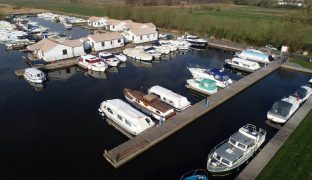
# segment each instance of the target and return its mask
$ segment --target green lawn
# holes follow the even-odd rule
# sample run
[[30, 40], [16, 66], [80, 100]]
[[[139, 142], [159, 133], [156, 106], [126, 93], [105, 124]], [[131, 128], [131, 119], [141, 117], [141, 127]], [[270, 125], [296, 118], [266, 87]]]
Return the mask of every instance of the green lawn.
[[306, 180], [312, 180], [312, 110], [310, 112], [297, 128], [294, 132], [278, 152], [257, 178], [257, 180], [266, 180], [270, 179], [270, 180], [274, 179], [279, 180], [295, 180], [299, 179]]
[[311, 62], [304, 60], [302, 56], [292, 56], [294, 57], [290, 57], [290, 62], [298, 64], [302, 66], [303, 67], [312, 69], [312, 62]]

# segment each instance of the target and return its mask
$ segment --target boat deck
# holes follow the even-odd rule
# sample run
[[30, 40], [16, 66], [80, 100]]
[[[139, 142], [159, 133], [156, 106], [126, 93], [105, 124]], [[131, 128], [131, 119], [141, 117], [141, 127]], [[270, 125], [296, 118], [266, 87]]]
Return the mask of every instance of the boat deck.
[[176, 132], [187, 125], [213, 109], [236, 95], [256, 82], [260, 80], [279, 68], [281, 65], [275, 62], [269, 65], [264, 67], [257, 71], [245, 77], [233, 84], [229, 87], [221, 90], [215, 94], [208, 97], [209, 105], [207, 108], [206, 103], [206, 99], [199, 102], [190, 107], [174, 116], [160, 125], [148, 129], [140, 134], [117, 146], [109, 151], [105, 150], [103, 156], [110, 162], [113, 167], [117, 168], [126, 163], [132, 159], [163, 140]]

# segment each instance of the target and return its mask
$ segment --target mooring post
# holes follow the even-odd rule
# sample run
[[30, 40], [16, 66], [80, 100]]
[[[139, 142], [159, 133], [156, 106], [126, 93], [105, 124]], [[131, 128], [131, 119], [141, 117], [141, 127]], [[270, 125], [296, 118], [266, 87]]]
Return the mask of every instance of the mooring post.
[[209, 102], [208, 97], [206, 97], [205, 104], [206, 108], [210, 107], [209, 106]]

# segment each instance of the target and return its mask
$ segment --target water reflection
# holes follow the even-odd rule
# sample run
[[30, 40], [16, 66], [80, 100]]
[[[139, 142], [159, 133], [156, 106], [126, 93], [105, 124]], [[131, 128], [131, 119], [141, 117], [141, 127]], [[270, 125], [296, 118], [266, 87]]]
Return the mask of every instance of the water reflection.
[[41, 83], [27, 82], [37, 91], [42, 91], [46, 88], [47, 84], [47, 82], [45, 81], [42, 83]]
[[86, 71], [86, 75], [87, 75], [93, 78], [98, 79], [107, 79], [107, 77], [106, 72], [101, 72], [89, 70]]
[[50, 71], [47, 73], [50, 80], [58, 80], [65, 81], [69, 79], [73, 76], [78, 72], [82, 70], [76, 66], [72, 66], [74, 67], [64, 68], [66, 69], [60, 69], [52, 71]]

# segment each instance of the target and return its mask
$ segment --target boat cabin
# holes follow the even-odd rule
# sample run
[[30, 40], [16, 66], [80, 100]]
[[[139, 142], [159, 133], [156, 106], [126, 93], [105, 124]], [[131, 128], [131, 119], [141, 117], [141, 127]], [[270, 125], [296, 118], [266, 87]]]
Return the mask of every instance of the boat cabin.
[[26, 70], [25, 68], [24, 76], [26, 80], [32, 82], [37, 83], [41, 83], [46, 80], [46, 78], [45, 74], [41, 71], [35, 68], [27, 68]]
[[113, 120], [114, 121], [129, 132], [130, 133], [134, 135], [136, 135], [140, 133], [148, 128], [153, 126], [155, 124], [151, 119], [151, 118], [145, 115], [131, 106], [125, 102], [119, 99], [112, 99], [114, 100], [110, 100], [104, 101], [101, 105], [100, 110], [104, 112], [106, 116]]
[[148, 93], [150, 93], [154, 94], [158, 96], [160, 100], [174, 107], [177, 111], [181, 111], [185, 109], [190, 106], [191, 106], [191, 104], [187, 99], [186, 97], [180, 95], [173, 92], [172, 91], [157, 85], [152, 87], [148, 90]]

